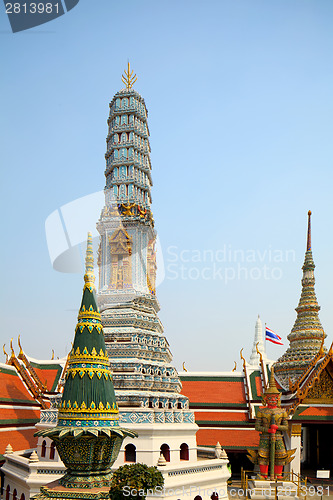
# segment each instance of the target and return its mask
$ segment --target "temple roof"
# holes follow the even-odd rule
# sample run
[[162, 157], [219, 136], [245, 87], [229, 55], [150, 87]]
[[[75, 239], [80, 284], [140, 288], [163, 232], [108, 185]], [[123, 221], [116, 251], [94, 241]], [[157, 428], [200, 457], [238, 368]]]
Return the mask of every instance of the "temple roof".
[[[8, 444], [12, 446], [14, 452], [23, 449], [30, 449], [36, 447], [37, 440], [34, 436], [35, 430], [35, 424], [39, 421], [40, 417], [41, 404], [34, 396], [25, 382], [19, 374], [15, 366], [0, 363], [0, 454], [3, 455]], [[48, 361], [31, 362], [35, 369], [47, 387], [53, 389], [57, 384], [62, 372], [63, 366], [57, 361]]]

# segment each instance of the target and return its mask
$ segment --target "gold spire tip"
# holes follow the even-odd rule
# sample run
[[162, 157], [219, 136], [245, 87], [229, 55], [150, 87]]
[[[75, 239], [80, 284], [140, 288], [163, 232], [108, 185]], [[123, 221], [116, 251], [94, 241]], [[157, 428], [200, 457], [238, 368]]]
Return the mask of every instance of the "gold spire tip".
[[311, 215], [312, 213], [310, 209], [308, 212], [308, 224], [307, 241], [307, 251], [310, 251], [311, 249]]
[[89, 282], [92, 283], [95, 281], [94, 270], [93, 246], [92, 243], [92, 234], [88, 231], [87, 242], [86, 254], [85, 263], [85, 277], [84, 275], [85, 282]]
[[265, 394], [280, 394], [279, 390], [277, 388], [274, 375], [274, 366], [272, 366], [271, 369], [269, 385], [268, 389], [265, 392]]
[[128, 62], [127, 72], [125, 69], [124, 74], [123, 76], [122, 74], [122, 81], [126, 86], [127, 90], [130, 90], [133, 86], [136, 81], [137, 81], [137, 77], [135, 73], [133, 76], [133, 69], [131, 72], [130, 67], [130, 63]]

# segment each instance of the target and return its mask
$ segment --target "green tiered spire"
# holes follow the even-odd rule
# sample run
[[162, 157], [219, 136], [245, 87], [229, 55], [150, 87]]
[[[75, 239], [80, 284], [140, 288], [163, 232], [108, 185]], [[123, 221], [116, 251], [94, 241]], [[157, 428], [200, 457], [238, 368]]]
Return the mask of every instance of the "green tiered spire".
[[91, 234], [89, 232], [87, 244], [85, 282], [82, 300], [75, 332], [75, 338], [69, 360], [67, 375], [59, 416], [58, 425], [68, 426], [80, 419], [82, 426], [89, 427], [91, 421], [99, 417], [99, 426], [113, 427], [118, 425], [118, 411], [104, 338], [100, 313], [96, 301], [94, 268], [93, 267], [93, 255]]
[[[63, 395], [58, 415], [58, 423], [55, 428], [37, 432], [37, 436], [47, 436], [54, 440], [61, 459], [69, 470], [59, 481], [64, 488], [85, 488], [102, 487], [107, 485], [111, 476], [110, 468], [116, 459], [122, 442], [125, 436], [136, 436], [133, 432], [119, 427], [119, 416], [108, 358], [105, 346], [103, 329], [99, 310], [97, 306], [94, 281], [92, 238], [89, 232], [87, 244], [85, 281], [72, 350], [69, 357], [68, 367]], [[48, 488], [42, 488], [42, 494], [52, 497], [52, 491], [48, 494]]]
[[308, 222], [307, 245], [304, 263], [302, 268], [303, 272], [301, 297], [297, 309], [296, 307], [297, 317], [295, 323], [288, 337], [290, 346], [274, 365], [276, 375], [285, 388], [287, 389], [289, 385], [289, 378], [293, 384], [297, 381], [308, 367], [313, 359], [318, 353], [326, 336], [320, 321], [318, 313], [320, 309], [317, 300], [314, 287], [315, 283], [314, 271], [315, 267], [312, 254], [311, 243], [311, 210], [308, 213]]

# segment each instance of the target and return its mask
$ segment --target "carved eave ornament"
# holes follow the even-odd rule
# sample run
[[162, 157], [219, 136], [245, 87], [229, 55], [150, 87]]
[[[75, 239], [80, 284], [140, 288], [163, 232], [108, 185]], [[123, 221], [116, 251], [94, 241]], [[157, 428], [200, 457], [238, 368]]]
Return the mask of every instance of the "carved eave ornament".
[[305, 379], [301, 386], [298, 386], [296, 393], [298, 399], [290, 410], [293, 411], [300, 403], [309, 404], [333, 404], [333, 342], [328, 352], [321, 361], [319, 361], [315, 367], [308, 371], [308, 375]]

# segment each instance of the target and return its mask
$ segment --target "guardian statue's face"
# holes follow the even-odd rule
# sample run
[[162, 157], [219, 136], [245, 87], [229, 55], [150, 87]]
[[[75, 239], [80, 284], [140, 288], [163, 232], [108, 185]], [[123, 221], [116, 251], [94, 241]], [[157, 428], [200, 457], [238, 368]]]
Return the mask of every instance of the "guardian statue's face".
[[279, 405], [280, 399], [280, 395], [278, 394], [266, 394], [265, 397], [266, 405], [270, 408], [275, 408]]

